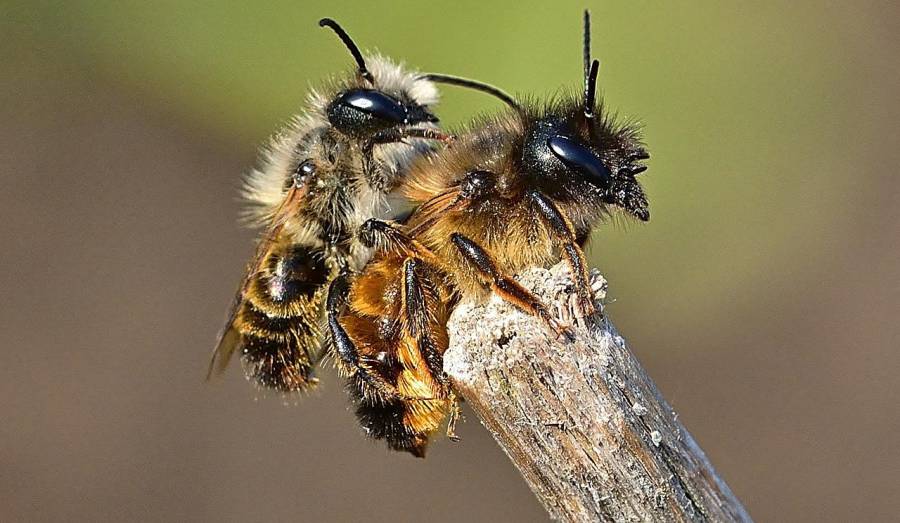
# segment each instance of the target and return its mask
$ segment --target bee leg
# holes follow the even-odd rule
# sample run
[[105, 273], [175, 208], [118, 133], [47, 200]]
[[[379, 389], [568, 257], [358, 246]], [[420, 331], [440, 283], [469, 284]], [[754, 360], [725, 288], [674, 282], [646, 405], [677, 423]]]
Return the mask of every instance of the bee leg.
[[446, 431], [447, 437], [452, 441], [456, 442], [460, 439], [455, 430], [458, 422], [462, 418], [462, 413], [459, 401], [455, 393], [451, 391], [449, 397], [450, 403], [451, 403], [448, 423]]
[[449, 143], [453, 141], [453, 136], [445, 133], [435, 128], [406, 128], [402, 129], [392, 128], [387, 130], [376, 133], [368, 142], [365, 147], [368, 151], [375, 145], [400, 142], [407, 138], [416, 138], [439, 141]]
[[446, 376], [443, 371], [443, 350], [437, 344], [435, 340], [441, 337], [433, 335], [433, 329], [442, 329], [429, 314], [429, 306], [428, 301], [436, 301], [436, 296], [425, 287], [426, 282], [422, 274], [425, 265], [422, 260], [410, 257], [405, 260], [403, 267], [403, 273], [404, 285], [401, 297], [403, 324], [411, 338], [416, 342], [419, 352], [432, 379], [440, 388], [435, 394], [436, 398], [444, 398], [447, 394], [449, 384]]
[[349, 291], [349, 281], [347, 273], [342, 273], [330, 285], [326, 302], [327, 316], [327, 321], [331, 344], [339, 367], [343, 373], [355, 377], [362, 395], [367, 397], [371, 396], [381, 400], [398, 399], [403, 398], [394, 385], [390, 384], [376, 371], [370, 367], [378, 361], [369, 361], [361, 356], [355, 344], [341, 324], [339, 318], [344, 309]]
[[444, 424], [449, 413], [453, 416], [453, 397], [448, 380], [443, 371], [443, 353], [447, 345], [446, 327], [440, 318], [445, 318], [445, 304], [439, 301], [438, 294], [430, 279], [427, 263], [415, 257], [407, 257], [403, 263], [399, 315], [404, 341], [399, 342], [397, 356], [401, 369], [398, 374], [397, 387], [402, 391], [432, 396], [430, 400], [417, 402], [404, 402], [407, 408], [403, 418], [406, 430], [400, 439], [385, 438], [392, 447], [406, 450], [418, 456], [423, 456], [430, 437]]
[[488, 253], [475, 242], [459, 233], [452, 233], [451, 240], [460, 252], [463, 259], [501, 298], [526, 312], [542, 319], [555, 333], [566, 337], [569, 341], [574, 341], [574, 336], [569, 327], [562, 325], [550, 315], [548, 308], [539, 299], [513, 279], [501, 273]]
[[341, 325], [338, 318], [344, 309], [349, 291], [349, 282], [347, 273], [342, 273], [330, 284], [326, 302], [327, 317], [328, 327], [335, 355], [348, 373], [357, 368], [359, 363], [359, 354], [355, 345], [345, 330]]
[[347, 274], [341, 274], [331, 284], [326, 302], [328, 328], [331, 342], [340, 369], [344, 374], [353, 376], [360, 388], [363, 396], [372, 397], [379, 401], [428, 401], [439, 398], [414, 396], [404, 394], [398, 390], [396, 386], [387, 381], [374, 367], [386, 364], [381, 359], [361, 356], [354, 342], [342, 325], [339, 318], [344, 309], [349, 291], [349, 282]]
[[548, 197], [538, 191], [532, 191], [527, 194], [536, 205], [545, 222], [550, 228], [551, 233], [562, 251], [572, 273], [578, 295], [578, 301], [581, 312], [585, 317], [590, 317], [596, 312], [594, 296], [590, 284], [588, 271], [584, 253], [580, 246], [571, 222]]
[[372, 218], [362, 224], [358, 233], [360, 241], [368, 247], [374, 247], [379, 250], [396, 250], [403, 253], [409, 257], [419, 259], [427, 263], [434, 261], [434, 254], [426, 247], [414, 239], [395, 223]]
[[357, 235], [360, 242], [365, 246], [371, 248], [375, 248], [379, 253], [394, 247], [404, 248], [409, 242], [408, 238], [400, 231], [398, 227], [391, 222], [374, 218], [370, 218], [364, 222], [359, 228]]

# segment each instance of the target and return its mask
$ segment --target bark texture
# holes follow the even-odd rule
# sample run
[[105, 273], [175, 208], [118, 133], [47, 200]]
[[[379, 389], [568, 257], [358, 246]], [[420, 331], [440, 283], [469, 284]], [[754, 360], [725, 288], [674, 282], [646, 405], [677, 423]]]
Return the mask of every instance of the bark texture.
[[[461, 304], [450, 321], [450, 348], [445, 355], [445, 369], [458, 390], [505, 451], [553, 518], [566, 521], [751, 521], [744, 508], [715, 470], [607, 318], [578, 318], [570, 275], [563, 264], [550, 269], [532, 269], [518, 279], [554, 309], [554, 314], [575, 326], [576, 341], [557, 339], [539, 320], [525, 315], [494, 297], [483, 305]], [[606, 282], [595, 269], [590, 276], [599, 302], [605, 297]]]

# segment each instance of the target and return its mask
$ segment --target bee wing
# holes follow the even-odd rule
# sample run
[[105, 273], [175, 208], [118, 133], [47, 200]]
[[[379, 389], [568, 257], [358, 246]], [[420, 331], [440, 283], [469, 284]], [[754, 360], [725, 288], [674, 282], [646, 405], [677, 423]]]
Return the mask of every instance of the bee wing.
[[241, 291], [239, 290], [234, 299], [227, 316], [226, 323], [220, 331], [217, 337], [217, 342], [210, 358], [206, 379], [210, 380], [214, 374], [218, 375], [222, 374], [228, 365], [239, 340], [238, 334], [233, 324], [236, 314], [241, 302]]
[[436, 195], [432, 198], [423, 203], [413, 211], [412, 215], [408, 217], [405, 223], [407, 227], [406, 234], [411, 237], [415, 237], [417, 233], [428, 228], [443, 215], [448, 212], [456, 209], [466, 202], [460, 197], [460, 187], [453, 187]]
[[238, 344], [240, 337], [234, 326], [235, 319], [244, 299], [244, 295], [254, 276], [259, 270], [263, 262], [273, 247], [288, 218], [298, 211], [306, 195], [306, 188], [299, 189], [292, 187], [281, 206], [274, 213], [271, 225], [259, 241], [254, 258], [248, 266], [243, 279], [235, 295], [228, 313], [225, 324], [218, 334], [216, 344], [211, 356], [206, 379], [210, 380], [213, 375], [221, 374], [226, 368]]
[[214, 374], [219, 375], [226, 369], [240, 338], [234, 326], [235, 319], [244, 299], [244, 294], [253, 277], [258, 271], [263, 261], [269, 252], [280, 229], [278, 230], [270, 229], [267, 233], [259, 242], [254, 258], [248, 266], [243, 279], [233, 299], [224, 325], [218, 334], [216, 344], [211, 356], [206, 379], [209, 380]]

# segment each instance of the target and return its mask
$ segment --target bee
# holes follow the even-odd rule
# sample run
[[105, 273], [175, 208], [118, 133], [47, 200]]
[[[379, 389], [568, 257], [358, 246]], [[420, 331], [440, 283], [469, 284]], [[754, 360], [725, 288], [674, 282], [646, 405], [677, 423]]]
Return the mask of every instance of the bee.
[[[418, 157], [404, 178], [400, 191], [419, 207], [402, 223], [373, 219], [364, 223], [358, 237], [376, 250], [361, 274], [343, 274], [332, 283], [327, 301], [329, 340], [339, 368], [349, 379], [349, 389], [357, 405], [357, 415], [366, 432], [393, 448], [423, 458], [430, 438], [449, 417], [448, 432], [450, 436], [459, 410], [454, 392], [443, 370], [443, 355], [448, 346], [447, 320], [460, 299], [482, 300], [493, 293], [544, 322], [556, 334], [572, 338], [572, 328], [553, 317], [547, 305], [511, 277], [526, 268], [552, 265], [562, 257], [571, 269], [581, 314], [588, 318], [597, 313], [583, 249], [593, 227], [618, 208], [641, 221], [649, 220], [648, 200], [636, 176], [648, 168], [641, 162], [649, 158], [636, 125], [616, 123], [595, 96], [599, 62], [590, 55], [590, 16], [585, 11], [583, 40], [584, 88], [578, 95], [566, 95], [547, 103], [520, 102], [499, 94], [510, 109], [483, 119], [459, 135], [452, 146]], [[457, 83], [452, 78], [430, 75], [431, 81]]]
[[235, 351], [239, 350], [247, 378], [262, 387], [282, 392], [300, 391], [317, 383], [313, 370], [320, 353], [320, 324], [322, 303], [329, 283], [340, 271], [361, 269], [371, 250], [357, 241], [353, 233], [366, 219], [385, 215], [387, 194], [394, 190], [413, 159], [428, 150], [435, 141], [449, 138], [435, 127], [438, 120], [430, 110], [439, 97], [435, 86], [430, 80], [379, 55], [364, 56], [343, 28], [333, 20], [324, 17], [318, 24], [334, 31], [355, 59], [356, 71], [309, 95], [307, 109], [274, 138], [262, 154], [261, 166], [246, 178], [244, 194], [251, 204], [249, 219], [265, 228], [237, 292], [211, 358], [208, 375], [223, 371]]

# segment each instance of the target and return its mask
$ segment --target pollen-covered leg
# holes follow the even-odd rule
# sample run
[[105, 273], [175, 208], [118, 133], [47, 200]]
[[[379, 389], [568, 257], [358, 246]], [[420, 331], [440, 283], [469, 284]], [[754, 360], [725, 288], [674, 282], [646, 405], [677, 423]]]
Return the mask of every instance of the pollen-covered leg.
[[503, 299], [524, 311], [540, 318], [558, 335], [564, 336], [570, 340], [575, 338], [570, 328], [561, 324], [551, 316], [547, 307], [541, 300], [509, 276], [502, 274], [489, 254], [475, 242], [460, 233], [452, 233], [451, 240], [461, 254], [462, 258], [479, 277], [495, 292]]
[[554, 204], [552, 200], [539, 192], [535, 191], [529, 193], [529, 196], [535, 204], [541, 216], [549, 227], [552, 236], [562, 252], [573, 275], [581, 313], [586, 317], [592, 316], [596, 311], [594, 296], [590, 284], [589, 275], [584, 253], [580, 246], [571, 222], [565, 214]]

